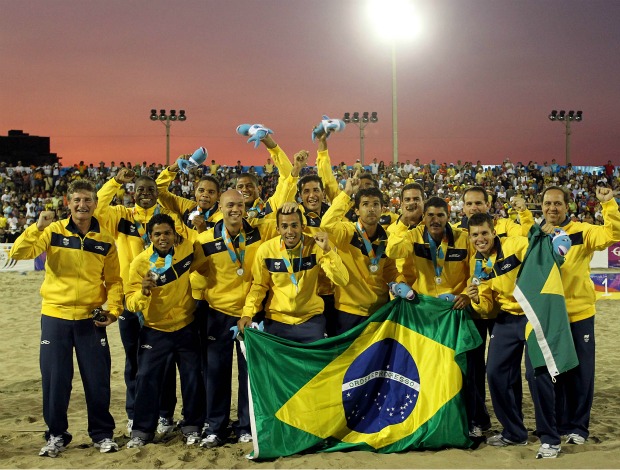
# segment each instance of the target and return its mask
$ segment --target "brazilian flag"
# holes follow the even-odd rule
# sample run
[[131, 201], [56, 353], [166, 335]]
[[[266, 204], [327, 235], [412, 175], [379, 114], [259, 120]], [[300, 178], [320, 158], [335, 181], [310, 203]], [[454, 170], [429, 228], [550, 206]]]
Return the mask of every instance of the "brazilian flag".
[[413, 302], [398, 298], [383, 307], [363, 323], [342, 335], [308, 344], [300, 344], [255, 330], [247, 329], [244, 339], [250, 386], [250, 409], [254, 447], [251, 459], [268, 459], [304, 452], [358, 450], [386, 453], [417, 449], [434, 449], [446, 447], [468, 447], [472, 444], [468, 437], [468, 423], [462, 391], [466, 364], [465, 352], [481, 345], [481, 338], [468, 314], [461, 310], [451, 310], [452, 302], [420, 295]]
[[529, 234], [529, 246], [519, 273], [513, 295], [527, 316], [526, 338], [528, 355], [536, 374], [547, 372], [554, 377], [577, 366], [578, 360], [569, 323], [565, 300], [560, 268], [565, 259], [554, 252], [551, 239], [538, 225], [534, 225]]

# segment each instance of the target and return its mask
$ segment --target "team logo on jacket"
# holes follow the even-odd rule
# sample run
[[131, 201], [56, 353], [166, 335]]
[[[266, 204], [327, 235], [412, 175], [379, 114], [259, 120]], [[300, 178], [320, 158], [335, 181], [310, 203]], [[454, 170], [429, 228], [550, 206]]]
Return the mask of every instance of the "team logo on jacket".
[[166, 281], [166, 277], [165, 275], [161, 275], [160, 278], [161, 283], [165, 283]]
[[136, 231], [136, 227], [133, 225], [132, 224], [129, 228], [130, 232], [133, 233]]
[[46, 345], [50, 344], [50, 341], [48, 340], [42, 340], [41, 343], [42, 345]]
[[94, 248], [97, 250], [102, 251], [102, 252], [106, 250], [105, 249], [104, 247], [100, 245], [96, 245]]
[[217, 250], [221, 250], [222, 246], [222, 243], [218, 241], [218, 242], [215, 243], [215, 246]]
[[187, 268], [191, 263], [191, 261], [187, 261], [183, 266], [183, 268]]
[[63, 238], [62, 241], [63, 246], [68, 246], [69, 244], [69, 239], [67, 238]]
[[275, 264], [274, 265], [276, 269], [280, 269], [281, 263], [282, 262], [277, 261], [273, 263]]

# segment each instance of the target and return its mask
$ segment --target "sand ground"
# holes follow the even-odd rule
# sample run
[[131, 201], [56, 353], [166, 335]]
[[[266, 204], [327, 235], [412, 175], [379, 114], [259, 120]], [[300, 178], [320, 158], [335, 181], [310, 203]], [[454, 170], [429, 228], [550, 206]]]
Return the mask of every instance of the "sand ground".
[[[0, 369], [0, 468], [302, 468], [620, 468], [620, 355], [618, 347], [620, 335], [620, 303], [616, 300], [600, 300], [597, 304], [597, 370], [590, 440], [583, 446], [565, 445], [559, 458], [554, 460], [538, 460], [534, 458], [538, 445], [537, 439], [531, 435], [528, 447], [493, 448], [483, 444], [476, 450], [459, 450], [455, 449], [384, 455], [362, 452], [312, 454], [288, 457], [266, 462], [251, 462], [244, 457], [251, 451], [251, 444], [229, 443], [217, 449], [188, 448], [177, 434], [169, 440], [137, 449], [122, 448], [118, 453], [102, 454], [92, 447], [86, 431], [86, 410], [83, 392], [77, 367], [69, 413], [70, 430], [75, 438], [67, 450], [55, 459], [39, 457], [38, 452], [43, 444], [44, 424], [41, 407], [41, 382], [38, 361], [40, 334], [40, 299], [38, 292], [44, 274], [40, 272], [0, 274], [0, 355], [2, 359]], [[117, 326], [112, 324], [108, 333], [112, 354], [112, 411], [117, 423], [115, 439], [122, 447], [128, 440], [125, 429], [123, 365], [124, 357]], [[525, 386], [524, 410], [527, 429], [534, 430], [533, 409]], [[500, 430], [497, 421], [493, 419], [494, 431]]]

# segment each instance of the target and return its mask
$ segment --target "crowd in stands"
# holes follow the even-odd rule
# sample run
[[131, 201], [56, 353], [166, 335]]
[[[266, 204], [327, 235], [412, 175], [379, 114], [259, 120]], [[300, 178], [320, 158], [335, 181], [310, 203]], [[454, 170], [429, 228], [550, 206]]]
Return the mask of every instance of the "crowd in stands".
[[[595, 196], [596, 184], [605, 184], [617, 191], [620, 185], [618, 171], [611, 161], [599, 167], [585, 167], [561, 166], [554, 160], [541, 164], [531, 161], [526, 164], [505, 159], [501, 165], [485, 165], [480, 161], [474, 162], [438, 163], [434, 160], [423, 165], [419, 160], [387, 164], [374, 158], [370, 165], [362, 166], [359, 160], [352, 166], [342, 163], [333, 167], [336, 178], [343, 186], [347, 178], [357, 171], [372, 174], [385, 197], [385, 207], [398, 214], [400, 203], [400, 190], [404, 185], [415, 182], [422, 185], [427, 196], [436, 195], [446, 199], [450, 209], [451, 222], [457, 222], [462, 216], [461, 192], [469, 186], [478, 185], [485, 187], [493, 199], [490, 213], [497, 217], [516, 217], [511, 208], [510, 201], [513, 196], [522, 195], [535, 216], [539, 216], [542, 190], [547, 185], [565, 186], [572, 194], [573, 198], [569, 205], [570, 217], [576, 220], [597, 224], [603, 224], [601, 207]], [[12, 242], [28, 226], [36, 221], [39, 213], [44, 210], [54, 210], [60, 219], [68, 216], [66, 194], [68, 183], [77, 178], [87, 178], [95, 183], [97, 190], [110, 178], [115, 176], [121, 167], [130, 167], [138, 175], [145, 174], [155, 179], [165, 167], [161, 164], [113, 162], [107, 167], [102, 161], [97, 165], [83, 162], [64, 168], [59, 163], [38, 167], [19, 164], [12, 166], [0, 161], [0, 186], [2, 210], [0, 214], [0, 242]], [[188, 176], [181, 172], [168, 190], [173, 193], [190, 199], [194, 198], [194, 185], [203, 174], [211, 174], [219, 179], [222, 190], [233, 187], [236, 176], [243, 172], [255, 174], [260, 181], [263, 200], [272, 194], [278, 179], [277, 169], [269, 158], [263, 167], [243, 166], [239, 160], [235, 166], [218, 165], [213, 159], [210, 164], [191, 170]], [[115, 203], [130, 207], [134, 204], [133, 183], [129, 183], [116, 196]], [[300, 175], [316, 173], [316, 167], [306, 167]]]

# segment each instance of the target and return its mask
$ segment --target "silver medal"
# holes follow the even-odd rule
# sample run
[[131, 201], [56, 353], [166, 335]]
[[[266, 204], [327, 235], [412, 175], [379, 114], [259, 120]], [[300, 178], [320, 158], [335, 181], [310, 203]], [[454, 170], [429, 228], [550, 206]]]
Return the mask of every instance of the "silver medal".
[[438, 285], [442, 283], [442, 280], [440, 276], [436, 276], [438, 277], [435, 277], [435, 283]]
[[378, 271], [379, 267], [379, 266], [374, 264], [370, 264], [369, 267], [370, 272], [372, 273], [376, 273]]
[[479, 286], [480, 284], [480, 279], [477, 277], [473, 277], [471, 283], [471, 284], [475, 286]]
[[242, 268], [238, 268], [236, 271], [236, 272], [238, 276], [242, 276], [244, 273], [244, 269]]
[[152, 270], [151, 269], [148, 273], [148, 277], [154, 282], [157, 282], [159, 279], [159, 274], [156, 272]]

